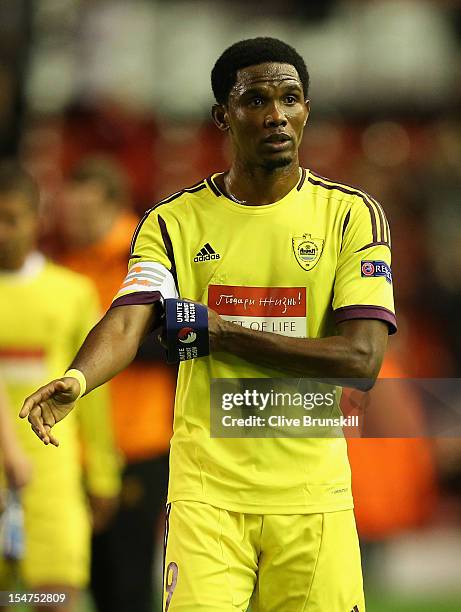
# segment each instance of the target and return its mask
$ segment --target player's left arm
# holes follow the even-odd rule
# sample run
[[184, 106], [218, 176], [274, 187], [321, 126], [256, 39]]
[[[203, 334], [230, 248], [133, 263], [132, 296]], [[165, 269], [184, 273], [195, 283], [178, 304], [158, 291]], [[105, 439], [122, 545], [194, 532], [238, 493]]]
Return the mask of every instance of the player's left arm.
[[382, 207], [371, 196], [353, 198], [342, 225], [342, 240], [339, 248], [332, 300], [331, 304], [337, 332], [334, 336], [319, 338], [295, 338], [254, 331], [226, 321], [213, 312], [209, 312], [211, 350], [228, 352], [253, 362], [304, 377], [329, 377], [361, 379], [357, 384], [360, 388], [371, 387], [379, 372], [387, 344], [388, 334], [396, 331], [392, 285], [390, 235], [389, 227]]
[[312, 377], [366, 379], [371, 382], [375, 380], [379, 372], [387, 345], [388, 327], [384, 321], [369, 319], [360, 319], [348, 320], [338, 324], [338, 334], [333, 336], [324, 338], [294, 338], [267, 332], [258, 332], [226, 321], [209, 308], [210, 352], [227, 352], [258, 364], [276, 369], [295, 376]]

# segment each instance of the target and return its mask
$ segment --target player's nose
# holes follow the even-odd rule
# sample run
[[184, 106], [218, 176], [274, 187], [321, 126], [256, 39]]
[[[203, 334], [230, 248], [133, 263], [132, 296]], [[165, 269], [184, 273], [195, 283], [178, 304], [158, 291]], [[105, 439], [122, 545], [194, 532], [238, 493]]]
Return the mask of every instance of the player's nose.
[[275, 101], [271, 106], [268, 113], [265, 118], [264, 123], [265, 127], [278, 127], [282, 126], [283, 127], [287, 125], [287, 120], [285, 114], [278, 104]]

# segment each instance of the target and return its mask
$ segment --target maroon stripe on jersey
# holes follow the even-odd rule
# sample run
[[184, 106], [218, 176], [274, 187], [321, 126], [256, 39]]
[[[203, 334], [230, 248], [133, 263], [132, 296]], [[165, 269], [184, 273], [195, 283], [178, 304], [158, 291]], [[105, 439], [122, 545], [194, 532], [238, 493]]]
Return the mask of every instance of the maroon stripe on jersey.
[[[206, 188], [206, 185], [205, 185], [203, 180], [197, 184], [193, 186], [182, 189], [182, 193], [186, 192], [187, 193], [194, 193]], [[165, 202], [160, 202], [163, 203]]]
[[207, 180], [209, 185], [212, 190], [218, 197], [222, 195], [229, 200], [234, 203], [240, 203], [235, 197], [231, 197], [229, 194], [224, 191], [222, 191], [220, 187], [215, 183], [211, 177], [210, 176]]
[[389, 246], [390, 248], [390, 230], [387, 218], [385, 212], [383, 208], [379, 202], [373, 198], [371, 198], [378, 208], [382, 216], [384, 225], [382, 240], [386, 242]]
[[[206, 180], [211, 189], [215, 195], [219, 196], [223, 195], [224, 196], [231, 201], [235, 203], [235, 202], [239, 203], [237, 199], [229, 196], [226, 192], [222, 191], [218, 185], [214, 182], [211, 176], [206, 179]], [[298, 183], [296, 187], [297, 190], [300, 191], [305, 181], [307, 175], [306, 171], [303, 167], [301, 170], [301, 176]]]
[[352, 306], [341, 307], [334, 311], [334, 315], [336, 323], [354, 319], [376, 319], [381, 320], [387, 323], [389, 327], [389, 335], [394, 334], [397, 330], [397, 326], [395, 314], [391, 311], [383, 307], [372, 305], [350, 305]]
[[166, 224], [162, 217], [159, 214], [158, 221], [166, 252], [171, 264], [171, 267], [170, 271], [174, 279], [176, 288], [179, 295], [179, 288], [175, 261], [173, 248], [170, 236], [167, 229]]
[[149, 212], [155, 209], [164, 204], [170, 203], [171, 202], [178, 198], [185, 193], [194, 193], [203, 189], [207, 187], [202, 180], [197, 184], [190, 187], [185, 188], [161, 200], [152, 207]]
[[374, 199], [370, 197], [369, 200], [370, 198], [371, 203], [375, 205], [378, 212], [378, 215], [380, 227], [380, 240], [384, 242], [385, 240], [386, 242], [385, 233], [385, 220], [384, 213], [382, 209]]
[[377, 241], [377, 233], [376, 212], [374, 208], [363, 193], [354, 189], [348, 189], [342, 186], [337, 184], [331, 185], [327, 184], [320, 180], [317, 180], [309, 176], [308, 179], [309, 182], [315, 185], [323, 187], [330, 190], [338, 190], [349, 195], [356, 195], [360, 197], [367, 207], [369, 211], [371, 220], [372, 232], [372, 241], [375, 242]]
[[116, 299], [110, 306], [109, 310], [115, 307], [129, 305], [134, 305], [151, 304], [161, 300], [162, 296], [160, 292], [156, 291], [148, 292], [147, 290], [142, 292], [136, 292], [124, 295]]
[[385, 242], [387, 241], [386, 236], [386, 220], [385, 216], [384, 211], [376, 199], [373, 198], [367, 194], [367, 196], [370, 201], [375, 207], [378, 212], [378, 216], [380, 225], [380, 241]]
[[137, 238], [142, 227], [145, 221], [146, 221], [153, 209], [154, 208], [151, 208], [146, 211], [141, 219], [138, 224], [133, 235], [130, 247], [130, 255], [132, 255], [133, 254]]
[[[344, 236], [350, 220], [350, 210], [349, 210], [346, 215], [343, 224], [342, 231], [341, 242], [342, 242], [344, 238]], [[341, 247], [340, 252], [342, 249], [342, 243], [341, 243]]]
[[200, 180], [188, 187], [184, 188], [184, 190], [188, 191], [192, 190], [194, 191], [198, 191], [206, 187], [204, 183], [204, 180], [206, 179], [200, 179]]
[[211, 176], [207, 178], [206, 181], [213, 193], [218, 197], [219, 197], [226, 194], [222, 194], [220, 190], [217, 186], [213, 181]]
[[[327, 181], [331, 183], [335, 183], [335, 181], [333, 181], [327, 177], [325, 177], [311, 170], [309, 171], [310, 175], [314, 176], [319, 179], [321, 179]], [[346, 185], [350, 187], [352, 186]]]
[[165, 573], [166, 561], [166, 553], [168, 540], [169, 530], [169, 520], [171, 509], [171, 503], [167, 503], [166, 506], [165, 527], [163, 549], [163, 558], [162, 581], [162, 609], [163, 611], [165, 589], [166, 579]]
[[321, 175], [311, 170], [310, 169], [309, 174], [330, 184], [330, 188], [335, 188], [335, 186], [342, 187], [350, 189], [355, 193], [359, 195], [368, 197], [371, 200], [375, 201], [373, 197], [363, 190], [356, 186], [343, 183], [339, 183]]
[[[358, 188], [351, 185], [343, 184], [339, 184], [331, 180], [316, 173], [311, 170], [310, 174], [329, 183], [334, 183], [331, 185], [325, 185], [325, 187], [332, 189], [337, 188], [341, 191], [354, 194], [360, 196], [367, 204], [366, 200], [375, 204], [377, 209], [379, 209], [382, 213], [385, 223], [387, 223], [386, 214], [385, 216], [384, 210], [377, 200], [374, 199], [371, 195], [364, 191]], [[382, 235], [381, 238], [384, 242], [385, 239]], [[347, 191], [346, 187], [347, 188], [352, 191]], [[374, 210], [372, 206], [371, 210]], [[368, 207], [370, 211], [370, 207], [368, 206]], [[375, 214], [376, 217], [376, 211]]]
[[194, 193], [203, 189], [207, 187], [206, 186], [203, 179], [189, 187], [184, 188], [181, 190], [170, 195], [156, 203], [151, 209], [152, 210], [162, 205], [173, 201], [178, 198], [185, 193]]
[[302, 167], [301, 177], [296, 188], [298, 192], [299, 191], [300, 191], [305, 181], [306, 177], [306, 170], [303, 168]]
[[132, 239], [130, 249], [130, 256], [134, 253], [135, 244], [140, 231], [144, 223], [147, 219], [152, 211], [162, 205], [173, 201], [178, 198], [185, 193], [194, 193], [203, 189], [206, 188], [203, 179], [195, 184], [169, 196], [164, 199], [159, 201], [153, 206], [146, 211], [137, 226]]
[[390, 246], [388, 242], [386, 241], [378, 241], [367, 244], [356, 251], [354, 252], [356, 253], [360, 252], [374, 246], [378, 246], [382, 245], [388, 247], [390, 250]]

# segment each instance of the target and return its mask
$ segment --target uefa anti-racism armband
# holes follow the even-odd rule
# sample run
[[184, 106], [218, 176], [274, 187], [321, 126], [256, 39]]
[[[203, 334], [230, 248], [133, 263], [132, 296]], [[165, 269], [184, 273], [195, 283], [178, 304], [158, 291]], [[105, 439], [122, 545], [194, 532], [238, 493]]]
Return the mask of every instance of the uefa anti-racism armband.
[[112, 307], [123, 305], [144, 304], [159, 302], [163, 305], [165, 316], [164, 322], [167, 339], [167, 357], [170, 364], [203, 356], [209, 355], [208, 321], [208, 314], [207, 307], [198, 303], [179, 299], [174, 278], [169, 270], [157, 262], [142, 261], [131, 266], [129, 271], [112, 303]]
[[192, 359], [208, 355], [209, 353], [208, 310], [205, 305], [199, 303], [177, 299], [170, 298], [163, 301], [165, 312], [165, 325], [167, 348], [167, 354], [168, 362], [173, 363]]

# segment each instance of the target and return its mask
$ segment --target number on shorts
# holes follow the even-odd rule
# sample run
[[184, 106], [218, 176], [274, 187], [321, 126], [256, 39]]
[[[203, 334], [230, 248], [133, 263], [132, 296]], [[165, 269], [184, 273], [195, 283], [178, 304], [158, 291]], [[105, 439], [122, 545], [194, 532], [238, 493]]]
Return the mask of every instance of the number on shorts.
[[[165, 589], [168, 594], [165, 606], [165, 612], [168, 612], [172, 596], [175, 589], [177, 583], [178, 573], [178, 565], [174, 562], [170, 562], [167, 568], [165, 578]], [[170, 576], [171, 571], [171, 581], [169, 580]]]

